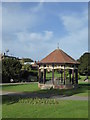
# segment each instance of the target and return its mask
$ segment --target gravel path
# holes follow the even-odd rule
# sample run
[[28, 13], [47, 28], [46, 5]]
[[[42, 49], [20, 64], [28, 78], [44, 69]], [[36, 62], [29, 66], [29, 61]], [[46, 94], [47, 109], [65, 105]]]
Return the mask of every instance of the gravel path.
[[27, 92], [29, 93], [25, 92], [6, 92], [8, 91], [4, 92], [6, 91], [1, 92], [0, 90], [0, 95], [5, 96], [3, 95], [14, 96], [26, 97], [37, 98], [35, 97], [42, 98], [54, 99], [63, 100], [90, 100], [88, 99], [90, 98], [86, 97], [81, 96], [83, 97], [80, 96], [75, 96], [77, 95], [73, 96], [75, 95], [71, 96], [67, 96], [59, 95], [53, 95], [55, 94], [52, 95], [44, 93], [31, 93]]

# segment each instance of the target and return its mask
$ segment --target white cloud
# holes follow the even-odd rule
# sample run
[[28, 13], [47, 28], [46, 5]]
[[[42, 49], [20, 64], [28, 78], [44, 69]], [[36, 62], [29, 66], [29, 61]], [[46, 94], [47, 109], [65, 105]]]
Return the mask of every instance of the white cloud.
[[16, 3], [12, 5], [13, 4], [6, 3], [5, 4], [4, 3], [2, 7], [3, 11], [3, 17], [2, 15], [3, 23], [3, 32], [5, 33], [9, 32], [8, 33], [14, 32], [13, 33], [17, 31], [24, 31], [28, 29], [32, 29], [34, 27], [40, 22], [43, 20], [41, 19], [39, 19], [39, 17], [37, 13], [38, 12], [42, 9], [42, 5], [43, 4], [39, 3], [34, 7], [30, 7], [27, 9], [23, 8], [20, 4]]
[[79, 19], [78, 21], [78, 18], [71, 16], [63, 16], [62, 18], [64, 26], [65, 26], [67, 31], [72, 32], [73, 32], [79, 29], [83, 26], [83, 24], [82, 20]]
[[[16, 57], [16, 55], [20, 57], [30, 57], [34, 60], [39, 60], [43, 57], [42, 56], [48, 55], [47, 54], [49, 50], [49, 53], [52, 48], [52, 46], [50, 46], [52, 38], [53, 38], [53, 33], [54, 32], [50, 31], [47, 30], [39, 33], [31, 32], [32, 33], [24, 32], [19, 32], [14, 35], [18, 36], [16, 38], [16, 40], [10, 40], [7, 42], [4, 41], [3, 43], [3, 47], [9, 49], [11, 53], [13, 53]], [[48, 43], [49, 41], [50, 43], [50, 44]]]
[[63, 50], [64, 47], [64, 50], [71, 54], [71, 56], [77, 59], [80, 55], [86, 51], [88, 51], [88, 13], [86, 9], [81, 15], [77, 14], [77, 15], [73, 13], [73, 15], [66, 15], [66, 16], [64, 15], [60, 16], [60, 20], [61, 19], [63, 24], [65, 28], [68, 32], [68, 34], [63, 37], [58, 39], [58, 40], [61, 44]]
[[[46, 31], [40, 30], [44, 26], [40, 26], [42, 21], [43, 22], [47, 19], [43, 19], [41, 14], [40, 13], [43, 9], [43, 3], [39, 3], [41, 4], [37, 4], [37, 6], [31, 8], [31, 6], [27, 11], [27, 12], [23, 10], [23, 8], [19, 6], [18, 5], [16, 9], [12, 9], [12, 12], [10, 8], [3, 8], [4, 10], [3, 19], [4, 19], [3, 23], [4, 33], [7, 33], [7, 35], [4, 34], [4, 40], [3, 44], [4, 48], [6, 48], [8, 47], [12, 53], [16, 56], [17, 55], [21, 57], [30, 57], [35, 60], [42, 59], [42, 57], [44, 57], [49, 53], [56, 48], [58, 41], [60, 44], [60, 46], [65, 52], [70, 53], [71, 56], [77, 59], [81, 54], [81, 53], [85, 52], [86, 49], [87, 51], [88, 35], [88, 24], [87, 26], [88, 18], [88, 14], [87, 10], [83, 11], [83, 14], [81, 11], [81, 14], [76, 12], [76, 13], [72, 15], [73, 14], [60, 15], [59, 18], [60, 19], [62, 20], [60, 24], [63, 24], [64, 30], [67, 31], [63, 38], [58, 33], [54, 33], [54, 31], [47, 28], [46, 29], [45, 27]], [[37, 28], [37, 24], [38, 26], [38, 32], [37, 32], [33, 30], [33, 27]], [[9, 34], [11, 34], [10, 37], [11, 38], [8, 38]], [[58, 37], [55, 35], [58, 34]], [[5, 41], [7, 40], [8, 42]]]
[[20, 32], [15, 35], [17, 35], [17, 39], [22, 42], [29, 41], [33, 42], [38, 41], [43, 42], [44, 41], [51, 40], [51, 39], [53, 36], [53, 32], [51, 31], [45, 31], [42, 33], [32, 33], [24, 32]]
[[80, 13], [78, 16], [78, 14], [74, 14], [74, 13], [71, 15], [64, 15], [60, 16], [60, 18], [63, 22], [64, 26], [68, 32], [75, 32], [81, 30], [85, 25], [86, 27], [86, 25], [88, 22], [88, 15], [87, 11], [84, 11], [82, 15], [80, 17]]
[[0, 3], [0, 53], [2, 50], [2, 3]]

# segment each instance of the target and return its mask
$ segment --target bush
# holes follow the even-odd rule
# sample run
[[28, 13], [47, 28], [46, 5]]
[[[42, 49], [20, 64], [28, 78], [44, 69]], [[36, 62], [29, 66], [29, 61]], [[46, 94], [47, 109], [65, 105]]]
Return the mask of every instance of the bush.
[[18, 59], [6, 58], [2, 60], [2, 82], [5, 83], [11, 82], [10, 81], [10, 79], [15, 79], [13, 78], [18, 79], [19, 79], [19, 76], [22, 65], [20, 63]]
[[25, 81], [23, 82], [28, 81], [26, 82], [33, 81], [37, 81], [38, 76], [38, 72], [30, 71], [30, 72], [26, 70], [22, 70], [20, 73], [20, 75], [21, 81]]

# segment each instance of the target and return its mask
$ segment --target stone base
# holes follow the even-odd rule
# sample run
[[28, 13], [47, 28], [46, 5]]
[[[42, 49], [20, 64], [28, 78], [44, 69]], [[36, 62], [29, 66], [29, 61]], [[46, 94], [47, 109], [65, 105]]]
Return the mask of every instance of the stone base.
[[49, 89], [53, 87], [53, 85], [51, 84], [47, 85], [49, 84], [44, 84], [38, 83], [38, 87], [41, 89]]
[[72, 85], [54, 85], [54, 89], [71, 89], [75, 87]]
[[51, 89], [49, 88], [58, 89], [71, 89], [75, 87], [76, 86], [69, 84], [71, 85], [58, 85], [48, 84], [44, 84], [38, 83], [38, 87], [41, 89]]

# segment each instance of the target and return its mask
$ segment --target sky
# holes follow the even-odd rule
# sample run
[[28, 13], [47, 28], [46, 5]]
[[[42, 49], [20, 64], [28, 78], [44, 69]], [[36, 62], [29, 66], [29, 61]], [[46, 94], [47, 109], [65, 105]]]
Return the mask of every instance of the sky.
[[7, 48], [8, 50], [9, 48], [9, 53], [7, 54], [12, 55], [18, 57], [28, 57], [34, 60], [40, 60], [54, 50], [57, 49], [57, 45], [59, 42], [59, 48], [74, 58], [74, 59], [78, 59], [83, 53], [88, 51], [88, 3], [86, 2], [14, 2], [3, 2], [2, 5], [2, 52], [5, 52]]

